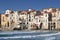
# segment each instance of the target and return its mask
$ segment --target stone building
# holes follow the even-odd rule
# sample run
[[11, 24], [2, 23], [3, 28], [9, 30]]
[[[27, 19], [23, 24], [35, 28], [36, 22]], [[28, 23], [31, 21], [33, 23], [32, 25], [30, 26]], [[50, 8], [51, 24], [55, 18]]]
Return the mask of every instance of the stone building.
[[60, 9], [59, 8], [55, 9], [57, 8], [48, 8], [44, 9], [39, 11], [40, 10], [34, 10], [30, 9], [28, 10], [18, 11], [6, 10], [5, 14], [0, 14], [0, 30], [14, 30], [19, 29], [17, 30], [29, 29], [27, 30], [36, 29], [40, 29], [38, 30], [43, 29], [50, 29], [48, 30], [55, 29], [60, 29], [59, 25], [60, 27]]
[[1, 29], [1, 13], [0, 15], [0, 31]]
[[3, 30], [7, 30], [8, 28], [8, 27], [7, 24], [8, 26], [7, 19], [7, 18], [5, 14], [1, 14], [1, 29]]
[[20, 29], [24, 29], [25, 28], [26, 30], [27, 18], [27, 12], [25, 11], [18, 11], [18, 27], [19, 25]]

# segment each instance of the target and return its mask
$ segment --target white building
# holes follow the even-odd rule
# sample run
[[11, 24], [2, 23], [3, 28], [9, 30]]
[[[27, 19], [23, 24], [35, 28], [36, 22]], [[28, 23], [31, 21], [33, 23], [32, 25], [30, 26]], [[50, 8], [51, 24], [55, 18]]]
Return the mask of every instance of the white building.
[[6, 10], [5, 14], [9, 15], [8, 16], [8, 19], [7, 19], [9, 23], [9, 29], [13, 30], [11, 29], [16, 28], [17, 28], [17, 27], [18, 15], [17, 11], [7, 10]]

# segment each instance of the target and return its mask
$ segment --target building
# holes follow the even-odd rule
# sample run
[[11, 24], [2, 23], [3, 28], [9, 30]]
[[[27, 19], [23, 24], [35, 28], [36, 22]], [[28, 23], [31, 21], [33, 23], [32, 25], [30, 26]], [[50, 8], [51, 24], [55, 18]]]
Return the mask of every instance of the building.
[[1, 13], [0, 15], [0, 31], [1, 29]]
[[8, 30], [13, 30], [14, 28], [18, 28], [17, 24], [18, 25], [17, 23], [18, 19], [18, 15], [17, 11], [7, 10], [6, 11], [4, 15], [8, 18], [6, 20], [7, 22]]
[[33, 29], [31, 30], [37, 29], [41, 30], [42, 29], [47, 29], [51, 30], [54, 29], [60, 29], [59, 25], [60, 27], [60, 8], [55, 9], [57, 8], [45, 8], [47, 9], [39, 10], [34, 10], [30, 9], [28, 10], [18, 11], [6, 10], [7, 11], [3, 14], [0, 14], [0, 30], [21, 30], [26, 29], [30, 30]]
[[3, 30], [7, 30], [8, 28], [7, 23], [8, 25], [7, 21], [7, 18], [5, 14], [1, 14], [1, 29]]
[[26, 29], [27, 25], [26, 26], [27, 22], [27, 12], [25, 11], [18, 11], [18, 25], [22, 31], [22, 29]]

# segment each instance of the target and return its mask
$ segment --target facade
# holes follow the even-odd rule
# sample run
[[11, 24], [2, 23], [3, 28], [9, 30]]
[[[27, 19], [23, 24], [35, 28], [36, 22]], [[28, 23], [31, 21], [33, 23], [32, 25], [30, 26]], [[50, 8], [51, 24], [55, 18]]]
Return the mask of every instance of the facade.
[[18, 13], [18, 27], [19, 25], [20, 29], [24, 29], [25, 28], [26, 30], [27, 18], [27, 12], [25, 11], [21, 11], [19, 12]]
[[56, 27], [57, 25], [56, 29], [60, 29], [60, 9], [57, 9], [56, 12], [56, 16], [57, 20], [56, 18], [57, 22], [57, 24]]
[[6, 10], [5, 14], [0, 14], [0, 30], [17, 30], [15, 29], [20, 30], [26, 29], [30, 30], [33, 29], [31, 30], [37, 29], [41, 30], [42, 29], [50, 29], [48, 30], [55, 29], [60, 29], [59, 25], [60, 27], [60, 9], [59, 8], [55, 9], [57, 8], [46, 8], [48, 9], [39, 10], [41, 11], [37, 10], [28, 9], [30, 10], [17, 11], [7, 10]]
[[7, 20], [9, 24], [8, 27], [10, 28], [7, 30], [13, 30], [14, 28], [18, 28], [18, 22], [17, 24], [18, 20], [18, 12], [17, 11], [7, 10], [6, 9], [6, 13], [5, 13], [7, 17]]
[[1, 13], [0, 15], [0, 31], [1, 29]]
[[6, 30], [8, 29], [7, 24], [7, 16], [6, 18], [5, 14], [1, 14], [1, 29], [3, 30], [7, 29]]

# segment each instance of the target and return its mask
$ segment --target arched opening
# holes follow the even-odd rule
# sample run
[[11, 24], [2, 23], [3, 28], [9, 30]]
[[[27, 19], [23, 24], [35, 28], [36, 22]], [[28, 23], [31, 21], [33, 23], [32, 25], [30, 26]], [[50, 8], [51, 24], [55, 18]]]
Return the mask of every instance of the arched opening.
[[40, 25], [40, 29], [42, 29], [42, 27], [43, 23], [41, 21]]
[[15, 28], [12, 30], [21, 30], [21, 28]]
[[55, 26], [56, 28], [55, 24], [56, 25], [54, 21], [53, 25], [55, 30]]

